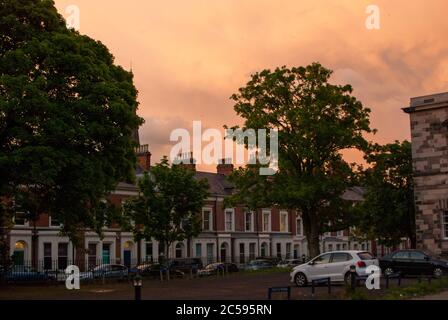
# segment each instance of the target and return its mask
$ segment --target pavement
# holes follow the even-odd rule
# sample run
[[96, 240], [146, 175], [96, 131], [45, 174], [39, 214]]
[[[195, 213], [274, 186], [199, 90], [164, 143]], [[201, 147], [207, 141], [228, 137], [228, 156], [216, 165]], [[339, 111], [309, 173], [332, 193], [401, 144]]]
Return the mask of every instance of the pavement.
[[443, 291], [445, 292], [437, 293], [439, 294], [430, 295], [422, 297], [420, 297], [413, 300], [448, 300], [448, 291]]

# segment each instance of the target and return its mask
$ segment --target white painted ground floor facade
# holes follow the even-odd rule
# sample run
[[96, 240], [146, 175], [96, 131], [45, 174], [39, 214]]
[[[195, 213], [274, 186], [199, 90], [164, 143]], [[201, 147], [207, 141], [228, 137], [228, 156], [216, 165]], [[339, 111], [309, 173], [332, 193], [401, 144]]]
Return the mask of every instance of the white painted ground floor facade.
[[[156, 240], [135, 242], [132, 233], [115, 230], [106, 230], [102, 239], [95, 232], [86, 232], [83, 241], [83, 249], [76, 248], [67, 237], [60, 236], [58, 228], [46, 228], [35, 230], [22, 228], [12, 230], [10, 234], [10, 250], [14, 261], [19, 264], [29, 261], [37, 261], [40, 268], [64, 269], [68, 263], [83, 261], [89, 266], [104, 263], [124, 264], [130, 266], [146, 261], [157, 261], [166, 255], [163, 246]], [[169, 247], [168, 258], [201, 258], [204, 264], [219, 261], [225, 261], [244, 264], [258, 257], [277, 257], [283, 259], [302, 259], [308, 252], [307, 242], [304, 236], [298, 236], [287, 233], [215, 233], [211, 232], [202, 234], [197, 238], [174, 243]], [[348, 237], [321, 237], [321, 251], [344, 250], [371, 250], [371, 242], [350, 241]]]

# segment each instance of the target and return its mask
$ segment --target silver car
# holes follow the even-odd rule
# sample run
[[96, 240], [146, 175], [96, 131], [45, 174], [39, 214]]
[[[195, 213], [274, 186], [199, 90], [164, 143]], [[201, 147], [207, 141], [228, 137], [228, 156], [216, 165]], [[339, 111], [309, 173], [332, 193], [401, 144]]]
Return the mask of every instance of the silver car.
[[379, 265], [379, 261], [368, 252], [362, 251], [335, 251], [321, 254], [310, 261], [293, 268], [293, 270], [290, 274], [290, 281], [298, 286], [305, 286], [312, 281], [325, 278], [330, 278], [332, 282], [348, 282], [350, 275], [350, 266], [356, 266], [356, 274], [359, 276], [367, 276], [366, 268], [371, 265]]

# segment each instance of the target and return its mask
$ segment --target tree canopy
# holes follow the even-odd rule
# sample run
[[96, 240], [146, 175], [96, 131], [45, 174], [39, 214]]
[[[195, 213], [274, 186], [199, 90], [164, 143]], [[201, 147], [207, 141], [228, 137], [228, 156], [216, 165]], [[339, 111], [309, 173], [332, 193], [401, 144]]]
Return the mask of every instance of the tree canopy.
[[0, 196], [24, 201], [20, 204], [27, 211], [37, 215], [48, 212], [63, 224], [65, 232], [75, 241], [78, 229], [89, 227], [100, 232], [105, 221], [101, 201], [121, 181], [133, 181], [136, 158], [134, 151], [136, 144], [131, 134], [143, 121], [136, 114], [137, 106], [137, 91], [133, 84], [133, 74], [114, 64], [114, 57], [103, 44], [66, 27], [64, 19], [57, 13], [52, 0], [1, 0], [0, 5]]
[[355, 223], [359, 232], [369, 239], [377, 239], [379, 243], [389, 246], [398, 246], [404, 238], [411, 240], [411, 244], [414, 249], [416, 244], [415, 225], [415, 214], [412, 159], [412, 152], [411, 143], [407, 141], [397, 142], [384, 145], [375, 145], [366, 157], [366, 159], [370, 166], [364, 173], [364, 183], [366, 190], [363, 202], [358, 205]]
[[[343, 159], [343, 152], [348, 149], [366, 150], [369, 144], [363, 135], [374, 132], [370, 127], [369, 117], [370, 109], [363, 107], [362, 103], [352, 96], [352, 86], [333, 85], [329, 82], [332, 71], [323, 67], [318, 62], [305, 67], [279, 68], [255, 73], [247, 84], [231, 97], [235, 104], [234, 108], [237, 114], [244, 119], [244, 129], [271, 129], [278, 130], [279, 144], [279, 155], [278, 172], [272, 177], [256, 177], [251, 167], [238, 170], [231, 178], [239, 191], [232, 197], [234, 202], [278, 205], [285, 208], [294, 209], [301, 213], [311, 256], [319, 254], [319, 235], [326, 231], [331, 224], [335, 228], [345, 221], [342, 217], [350, 211], [351, 205], [340, 197], [353, 182], [353, 166]], [[262, 192], [247, 192], [251, 189], [262, 188]]]
[[201, 223], [200, 214], [208, 194], [209, 186], [207, 180], [197, 180], [194, 176], [194, 172], [180, 165], [169, 165], [167, 158], [163, 158], [161, 162], [152, 167], [150, 172], [145, 174], [138, 182], [139, 196], [127, 200], [124, 205], [124, 213], [130, 222], [129, 226], [137, 239], [155, 239], [163, 244], [165, 249], [164, 253], [167, 258], [170, 245], [176, 241], [182, 241], [197, 236], [201, 231]]

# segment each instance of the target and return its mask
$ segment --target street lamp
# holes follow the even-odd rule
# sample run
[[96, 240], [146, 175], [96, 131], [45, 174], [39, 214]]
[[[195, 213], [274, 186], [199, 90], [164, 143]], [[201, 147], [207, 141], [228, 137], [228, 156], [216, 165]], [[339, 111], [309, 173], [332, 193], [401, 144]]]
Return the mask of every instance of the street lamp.
[[140, 301], [141, 299], [141, 293], [142, 283], [142, 279], [140, 275], [136, 275], [133, 281], [133, 283], [135, 291], [135, 299], [136, 301]]

